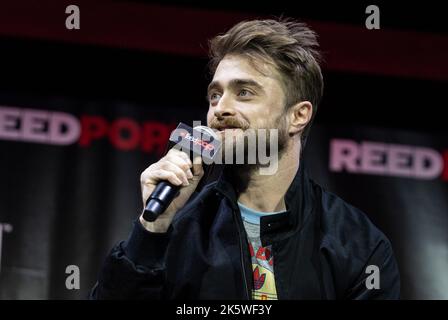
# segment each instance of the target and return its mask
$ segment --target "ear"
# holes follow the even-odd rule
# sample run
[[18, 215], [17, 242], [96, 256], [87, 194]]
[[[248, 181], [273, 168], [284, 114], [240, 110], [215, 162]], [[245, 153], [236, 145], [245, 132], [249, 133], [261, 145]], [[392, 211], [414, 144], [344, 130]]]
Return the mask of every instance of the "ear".
[[289, 128], [288, 130], [289, 134], [293, 135], [302, 131], [310, 121], [312, 117], [313, 110], [311, 102], [307, 101], [303, 101], [298, 103], [293, 106], [288, 110], [289, 124]]

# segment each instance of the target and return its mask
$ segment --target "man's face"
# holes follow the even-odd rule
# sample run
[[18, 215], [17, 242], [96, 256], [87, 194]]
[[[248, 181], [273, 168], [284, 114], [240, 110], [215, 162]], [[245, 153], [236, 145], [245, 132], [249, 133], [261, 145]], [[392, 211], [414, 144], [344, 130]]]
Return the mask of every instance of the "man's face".
[[[288, 138], [284, 111], [285, 107], [285, 93], [281, 84], [280, 75], [272, 66], [263, 63], [258, 60], [252, 62], [246, 57], [239, 55], [228, 55], [220, 62], [215, 72], [213, 79], [208, 88], [209, 109], [207, 115], [207, 122], [209, 127], [221, 131], [224, 141], [224, 134], [227, 138], [230, 134], [234, 137], [243, 135], [243, 131], [249, 129], [279, 129], [278, 136], [279, 152], [284, 148]], [[254, 63], [258, 63], [255, 68]]]

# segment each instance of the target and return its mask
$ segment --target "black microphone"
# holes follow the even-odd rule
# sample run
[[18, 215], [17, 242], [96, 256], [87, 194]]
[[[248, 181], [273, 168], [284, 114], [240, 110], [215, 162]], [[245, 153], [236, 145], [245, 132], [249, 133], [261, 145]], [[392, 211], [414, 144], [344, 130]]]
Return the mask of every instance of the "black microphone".
[[[219, 137], [211, 128], [204, 126], [196, 126], [194, 129], [183, 123], [179, 123], [178, 127], [171, 133], [169, 140], [169, 145], [168, 149], [175, 148], [186, 153], [192, 159], [196, 156], [201, 156], [204, 163], [210, 168], [214, 163], [215, 158], [219, 153], [221, 146], [221, 142]], [[176, 186], [166, 181], [160, 181], [148, 199], [142, 217], [147, 221], [152, 222], [156, 220], [159, 215], [163, 213], [174, 199], [178, 196], [181, 186]]]

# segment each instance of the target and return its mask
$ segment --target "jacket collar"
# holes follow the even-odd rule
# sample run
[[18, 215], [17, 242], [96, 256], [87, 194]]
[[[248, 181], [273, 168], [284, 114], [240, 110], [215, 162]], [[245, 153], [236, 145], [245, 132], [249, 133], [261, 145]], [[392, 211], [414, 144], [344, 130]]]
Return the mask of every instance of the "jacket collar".
[[[312, 192], [312, 186], [308, 176], [305, 164], [302, 157], [299, 168], [294, 178], [285, 195], [286, 213], [263, 217], [262, 216], [260, 228], [262, 237], [262, 242], [270, 242], [273, 240], [279, 240], [288, 237], [301, 228], [311, 213], [314, 202], [314, 196]], [[237, 195], [235, 190], [231, 183], [226, 180], [225, 169], [220, 176], [214, 188], [228, 199], [233, 209], [239, 211], [237, 203]]]

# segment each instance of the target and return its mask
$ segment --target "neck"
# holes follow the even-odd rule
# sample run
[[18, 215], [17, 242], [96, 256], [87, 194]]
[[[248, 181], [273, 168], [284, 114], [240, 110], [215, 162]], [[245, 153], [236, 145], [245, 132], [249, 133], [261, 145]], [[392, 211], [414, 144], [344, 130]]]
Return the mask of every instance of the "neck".
[[300, 157], [300, 143], [291, 143], [278, 160], [278, 169], [275, 174], [267, 175], [260, 174], [258, 168], [254, 167], [249, 170], [246, 169], [246, 176], [240, 174], [240, 179], [244, 179], [245, 188], [238, 194], [238, 201], [244, 205], [254, 210], [264, 212], [274, 212], [286, 210], [284, 197], [298, 170]]

